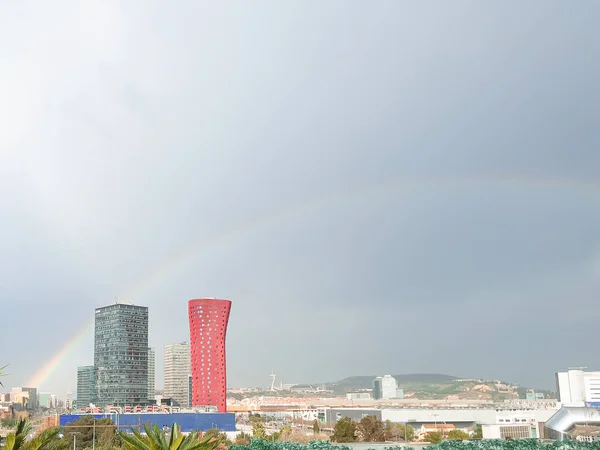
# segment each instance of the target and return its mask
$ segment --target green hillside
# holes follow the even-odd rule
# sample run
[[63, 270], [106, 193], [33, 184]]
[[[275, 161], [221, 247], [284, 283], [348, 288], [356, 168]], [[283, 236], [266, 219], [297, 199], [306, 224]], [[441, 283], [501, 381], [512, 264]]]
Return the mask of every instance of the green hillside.
[[[460, 379], [456, 377], [442, 374], [405, 374], [392, 376], [398, 381], [398, 387], [404, 390], [405, 398], [415, 398], [423, 400], [434, 399], [454, 399], [489, 400], [500, 401], [509, 399], [524, 398], [528, 389], [516, 386], [511, 383], [468, 379]], [[334, 391], [335, 395], [342, 395], [346, 393], [372, 389], [372, 383], [376, 376], [355, 376], [346, 378], [334, 383], [328, 383], [327, 388]], [[544, 394], [544, 398], [553, 398], [553, 393], [548, 391], [536, 390], [536, 392]]]
[[[453, 384], [457, 377], [440, 374], [401, 374], [403, 375], [392, 375], [398, 382], [399, 388], [406, 388], [422, 386], [435, 385], [445, 386]], [[334, 390], [335, 393], [342, 394], [364, 389], [371, 389], [373, 381], [376, 375], [370, 376], [357, 376], [349, 377], [334, 383], [329, 383], [327, 387]]]

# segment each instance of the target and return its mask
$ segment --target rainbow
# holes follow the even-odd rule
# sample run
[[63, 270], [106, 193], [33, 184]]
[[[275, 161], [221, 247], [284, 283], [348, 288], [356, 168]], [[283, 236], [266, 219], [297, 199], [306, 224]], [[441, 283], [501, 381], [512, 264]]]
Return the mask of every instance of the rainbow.
[[[537, 178], [513, 176], [507, 177], [498, 177], [465, 178], [405, 179], [361, 187], [351, 191], [335, 192], [298, 204], [270, 211], [234, 225], [218, 234], [200, 241], [173, 255], [162, 264], [150, 271], [127, 291], [119, 297], [119, 301], [132, 302], [143, 293], [178, 270], [191, 264], [210, 249], [227, 242], [232, 242], [253, 232], [272, 227], [295, 218], [345, 202], [377, 197], [383, 194], [407, 194], [415, 190], [429, 189], [434, 190], [469, 189], [488, 187], [526, 187], [532, 189], [569, 189], [586, 192], [597, 195], [600, 188], [600, 180], [583, 181], [579, 180], [554, 178]], [[39, 369], [29, 381], [27, 386], [38, 387], [47, 379], [75, 345], [93, 330], [93, 316]]]
[[89, 334], [93, 327], [94, 321], [93, 315], [72, 337], [68, 339], [62, 347], [46, 362], [37, 371], [27, 382], [26, 386], [31, 387], [38, 387], [42, 385], [60, 364], [62, 361], [68, 354], [85, 336]]

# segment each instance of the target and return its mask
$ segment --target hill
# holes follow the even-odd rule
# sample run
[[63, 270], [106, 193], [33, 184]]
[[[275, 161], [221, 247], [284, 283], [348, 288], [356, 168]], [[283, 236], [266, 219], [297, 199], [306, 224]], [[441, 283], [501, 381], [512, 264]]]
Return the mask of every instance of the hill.
[[[453, 376], [441, 374], [404, 374], [392, 376], [398, 381], [398, 387], [404, 390], [405, 398], [417, 398], [422, 400], [433, 399], [440, 399], [457, 400], [461, 399], [502, 401], [510, 399], [525, 398], [526, 394], [532, 390], [508, 382], [472, 379], [463, 379]], [[353, 376], [341, 380], [335, 383], [329, 383], [325, 386], [337, 395], [343, 395], [349, 392], [353, 392], [372, 389], [372, 384], [375, 376]], [[538, 394], [542, 394], [544, 398], [554, 398], [555, 394], [549, 391], [535, 390]]]
[[[392, 375], [398, 382], [400, 388], [409, 387], [415, 385], [446, 385], [453, 384], [457, 377], [441, 374], [401, 374], [403, 375]], [[327, 383], [327, 389], [333, 389], [335, 393], [340, 394], [366, 389], [371, 389], [373, 384], [373, 379], [377, 376], [354, 376], [346, 378], [334, 383]]]

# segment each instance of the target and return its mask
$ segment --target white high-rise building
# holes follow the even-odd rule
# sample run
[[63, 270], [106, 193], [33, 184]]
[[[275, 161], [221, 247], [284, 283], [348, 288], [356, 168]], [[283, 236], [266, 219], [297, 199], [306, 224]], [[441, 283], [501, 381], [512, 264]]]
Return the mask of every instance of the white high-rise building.
[[182, 343], [170, 344], [164, 346], [164, 397], [173, 399], [182, 407], [189, 407], [189, 376], [191, 368], [190, 355], [190, 345], [187, 341]]
[[381, 378], [381, 399], [390, 399], [397, 398], [398, 391], [398, 387], [397, 380], [393, 376], [389, 375], [385, 375], [385, 376]]
[[155, 394], [155, 352], [154, 348], [148, 348], [148, 400], [154, 400]]
[[600, 406], [600, 371], [592, 371], [588, 372], [581, 369], [570, 369], [566, 372], [557, 372], [556, 377], [559, 400], [564, 406], [592, 406], [596, 407]]

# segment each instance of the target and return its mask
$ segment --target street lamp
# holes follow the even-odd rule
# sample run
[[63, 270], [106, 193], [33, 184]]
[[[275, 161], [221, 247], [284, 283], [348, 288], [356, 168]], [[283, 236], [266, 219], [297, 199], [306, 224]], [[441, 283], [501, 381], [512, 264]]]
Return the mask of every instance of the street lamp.
[[438, 431], [437, 428], [437, 416], [438, 418], [439, 414], [432, 414], [432, 415], [434, 418], [434, 427], [436, 432]]
[[80, 433], [81, 432], [75, 432], [74, 430], [73, 435], [73, 450], [76, 450], [76, 435]]

